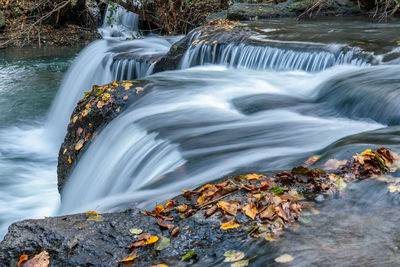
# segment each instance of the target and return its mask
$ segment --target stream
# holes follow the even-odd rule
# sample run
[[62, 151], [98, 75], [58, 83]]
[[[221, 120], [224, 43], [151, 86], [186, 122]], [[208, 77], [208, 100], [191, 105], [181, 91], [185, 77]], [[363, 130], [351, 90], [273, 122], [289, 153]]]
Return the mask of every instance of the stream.
[[[396, 45], [400, 20], [377, 24], [360, 19], [325, 18], [320, 20], [296, 23], [292, 18], [253, 23], [259, 33], [255, 38], [266, 41], [264, 48], [243, 44], [220, 47], [218, 51], [206, 46], [189, 47], [177, 70], [152, 74], [155, 65], [142, 59], [166, 54], [174, 43], [183, 37], [150, 36], [135, 40], [120, 40], [128, 37], [104, 25], [101, 30], [105, 39], [95, 41], [78, 53], [78, 49], [9, 49], [0, 51], [0, 72], [3, 81], [0, 85], [0, 239], [4, 236], [10, 224], [18, 220], [94, 210], [101, 212], [117, 211], [129, 207], [149, 208], [188, 189], [231, 174], [288, 170], [314, 155], [322, 155], [315, 167], [320, 167], [330, 158], [345, 159], [368, 148], [386, 147], [400, 153], [400, 47]], [[287, 233], [279, 244], [265, 247], [263, 243], [245, 249], [253, 253], [265, 255], [255, 261], [260, 266], [285, 252], [296, 256], [296, 266], [337, 264], [350, 265], [395, 265], [400, 263], [399, 248], [400, 232], [397, 226], [398, 200], [389, 196], [388, 191], [370, 180], [351, 184], [344, 198], [322, 200], [316, 205], [321, 214], [310, 223]], [[57, 154], [75, 103], [95, 84], [100, 85], [115, 80], [144, 78], [150, 82], [146, 89], [147, 93], [107, 126], [80, 159], [64, 187], [62, 204], [57, 189]], [[125, 18], [125, 24], [138, 25], [135, 18]]]

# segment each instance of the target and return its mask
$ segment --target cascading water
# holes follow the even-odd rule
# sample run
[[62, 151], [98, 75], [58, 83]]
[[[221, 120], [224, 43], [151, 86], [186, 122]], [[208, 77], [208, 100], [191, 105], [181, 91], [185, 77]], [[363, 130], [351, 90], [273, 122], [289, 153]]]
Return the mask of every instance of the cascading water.
[[[319, 49], [306, 51], [287, 48], [258, 46], [243, 44], [203, 44], [205, 43], [196, 44], [192, 44], [186, 52], [181, 63], [181, 68], [186, 68], [199, 65], [207, 64], [222, 64], [231, 67], [258, 70], [272, 70], [285, 71], [300, 70], [310, 72], [314, 72], [321, 71], [336, 65], [342, 65], [349, 64], [357, 66], [366, 66], [370, 64], [365, 59], [357, 55], [357, 51], [353, 49], [346, 51], [340, 49], [337, 51], [326, 51]], [[197, 39], [198, 35], [195, 35], [192, 40]]]
[[[173, 196], [180, 191], [232, 173], [283, 170], [300, 164], [310, 155], [321, 154], [323, 159], [343, 157], [376, 144], [383, 144], [392, 150], [399, 151], [397, 103], [399, 84], [396, 61], [389, 66], [368, 66], [372, 61], [351, 48], [345, 49], [333, 39], [318, 48], [290, 47], [286, 43], [261, 46], [238, 44], [199, 45], [188, 49], [181, 63], [182, 69], [198, 65], [208, 65], [147, 76], [152, 73], [152, 61], [166, 53], [175, 39], [155, 37], [124, 41], [124, 33], [115, 34], [109, 29], [102, 33], [109, 39], [96, 41], [82, 51], [66, 75], [51, 109], [45, 128], [42, 120], [37, 124], [19, 128], [1, 125], [0, 134], [0, 167], [1, 236], [12, 221], [28, 217], [51, 215], [58, 202], [56, 187], [56, 153], [76, 102], [93, 85], [124, 79], [134, 79], [145, 76], [151, 82], [144, 88], [147, 93], [107, 126], [78, 161], [62, 192], [63, 200], [58, 212], [62, 214], [93, 209], [100, 211], [108, 211], [125, 208], [133, 202], [139, 207], [149, 206]], [[119, 23], [123, 25], [134, 25], [133, 21]], [[318, 25], [313, 31], [322, 31]], [[324, 212], [333, 212], [328, 207]], [[7, 205], [11, 201], [18, 204]], [[17, 117], [22, 120], [24, 115]]]
[[119, 6], [108, 5], [102, 27], [98, 30], [101, 35], [106, 39], [115, 38], [122, 40], [126, 40], [128, 38], [134, 38], [138, 37], [139, 15], [128, 11]]

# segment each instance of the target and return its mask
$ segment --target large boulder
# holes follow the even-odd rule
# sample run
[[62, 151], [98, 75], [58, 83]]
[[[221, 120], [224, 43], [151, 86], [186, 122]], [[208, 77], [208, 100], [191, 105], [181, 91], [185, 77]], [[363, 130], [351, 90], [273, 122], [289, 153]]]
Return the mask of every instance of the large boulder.
[[140, 95], [145, 94], [145, 88], [147, 81], [142, 80], [138, 81], [124, 81], [114, 82], [101, 86], [93, 86], [93, 89], [85, 93], [85, 95], [78, 103], [71, 116], [70, 123], [68, 124], [67, 133], [59, 151], [57, 174], [58, 174], [58, 186], [60, 193], [67, 178], [83, 152], [87, 149], [89, 145], [97, 136], [101, 129], [107, 125], [112, 120], [120, 114], [124, 109], [137, 100]]

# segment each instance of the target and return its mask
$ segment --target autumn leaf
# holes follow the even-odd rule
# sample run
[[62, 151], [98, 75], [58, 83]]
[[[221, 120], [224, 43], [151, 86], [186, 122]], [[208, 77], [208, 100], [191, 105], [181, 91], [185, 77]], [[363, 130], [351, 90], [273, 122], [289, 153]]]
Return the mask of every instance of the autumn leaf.
[[266, 178], [264, 175], [252, 174], [249, 174], [245, 175], [247, 180], [255, 180], [259, 179]]
[[191, 251], [190, 251], [182, 257], [181, 261], [183, 261], [190, 258], [197, 256], [197, 252], [193, 250]]
[[184, 213], [188, 208], [189, 207], [185, 204], [183, 204], [178, 206], [174, 209], [181, 213]]
[[97, 107], [98, 109], [102, 109], [105, 104], [103, 101], [98, 101], [97, 103]]
[[156, 236], [151, 236], [147, 239], [146, 239], [144, 243], [145, 243], [145, 245], [151, 244], [156, 242], [160, 239]]
[[207, 189], [208, 188], [209, 188], [214, 185], [210, 184], [207, 184], [205, 185], [198, 190], [197, 192], [200, 193]]
[[142, 87], [136, 87], [136, 92], [137, 94], [145, 89]]
[[265, 210], [261, 212], [259, 216], [262, 220], [266, 219], [270, 219], [274, 217], [275, 215], [275, 210], [273, 206], [271, 205], [269, 206], [265, 209]]
[[214, 205], [208, 209], [205, 213], [205, 216], [206, 218], [212, 215], [217, 211], [218, 207]]
[[159, 264], [150, 266], [151, 267], [168, 267], [168, 265], [164, 264]]
[[173, 229], [171, 233], [171, 237], [173, 237], [177, 235], [180, 229], [181, 228], [177, 227]]
[[324, 164], [323, 169], [326, 170], [336, 170], [341, 166], [346, 164], [347, 162], [347, 160], [337, 161], [339, 160], [334, 159], [330, 159]]
[[244, 258], [245, 255], [244, 252], [233, 250], [228, 250], [230, 251], [226, 251], [223, 255], [225, 256], [225, 258], [224, 262], [235, 262], [240, 260]]
[[168, 224], [164, 222], [160, 219], [158, 217], [157, 222], [157, 224], [162, 227], [168, 229], [170, 229], [174, 227], [174, 225], [172, 224]]
[[242, 260], [238, 261], [230, 265], [230, 267], [244, 267], [248, 266], [249, 262], [249, 260]]
[[99, 222], [104, 221], [104, 218], [100, 215], [96, 215], [91, 217], [90, 217], [86, 220], [89, 221], [94, 221]]
[[127, 95], [123, 97], [124, 102], [125, 101], [129, 98], [128, 97]]
[[246, 204], [243, 208], [243, 210], [247, 216], [251, 218], [253, 220], [254, 220], [258, 212], [257, 208], [254, 205], [250, 204]]
[[71, 164], [72, 162], [71, 156], [68, 156], [68, 163]]
[[142, 233], [144, 231], [142, 229], [132, 228], [130, 228], [129, 231], [131, 234], [138, 235]]
[[36, 255], [30, 260], [24, 263], [26, 264], [22, 265], [25, 267], [45, 267], [49, 266], [50, 262], [50, 258], [48, 252], [46, 251], [44, 251]]
[[125, 90], [129, 90], [130, 88], [133, 84], [131, 83], [126, 83], [124, 84], [123, 85]]
[[118, 114], [120, 112], [121, 108], [120, 106], [115, 110]]
[[237, 212], [237, 205], [233, 203], [231, 203], [224, 201], [219, 201], [217, 204], [218, 207], [228, 213], [235, 216]]
[[64, 155], [67, 151], [67, 149], [64, 149], [63, 154]]
[[126, 256], [123, 260], [120, 261], [120, 263], [129, 263], [133, 261], [134, 259], [138, 258], [137, 253], [137, 251], [134, 251], [132, 252]]
[[118, 85], [119, 84], [115, 81], [113, 81], [112, 85], [113, 87], [117, 87]]
[[200, 196], [197, 200], [197, 203], [200, 204], [204, 203], [206, 199], [205, 198], [204, 196]]
[[137, 238], [139, 240], [144, 240], [150, 238], [151, 234], [149, 233], [144, 233], [140, 234]]
[[85, 142], [84, 139], [80, 139], [75, 146], [75, 150], [79, 151], [83, 146], [84, 142]]
[[235, 228], [240, 227], [240, 224], [237, 223], [233, 221], [229, 222], [228, 222], [221, 225], [220, 228], [224, 230], [231, 229]]
[[169, 248], [170, 243], [170, 239], [166, 237], [162, 236], [161, 235], [158, 241], [155, 245], [155, 249], [159, 251], [166, 249], [168, 246]]
[[78, 118], [78, 116], [74, 116], [72, 120], [74, 124], [75, 122], [76, 124], [76, 122]]
[[294, 257], [288, 254], [284, 254], [274, 259], [276, 261], [274, 262], [283, 263], [287, 263], [293, 261], [294, 258], [292, 258]]
[[21, 255], [17, 265], [20, 266], [24, 261], [28, 260], [28, 255], [24, 254], [25, 255]]
[[215, 193], [219, 191], [219, 189], [214, 185], [211, 186], [205, 190], [204, 189], [203, 196], [206, 197], [210, 197], [214, 195]]
[[322, 155], [315, 155], [313, 156], [312, 156], [305, 161], [305, 166], [308, 167], [310, 166], [318, 160], [321, 156]]
[[88, 211], [87, 210], [86, 215], [99, 215], [99, 213], [95, 211]]

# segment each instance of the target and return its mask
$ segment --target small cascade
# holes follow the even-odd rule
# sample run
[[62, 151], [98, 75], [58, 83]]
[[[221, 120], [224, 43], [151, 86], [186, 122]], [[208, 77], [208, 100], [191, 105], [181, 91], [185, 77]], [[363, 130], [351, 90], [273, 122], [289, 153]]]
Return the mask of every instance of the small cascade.
[[125, 10], [125, 9], [119, 6], [115, 7], [109, 5], [106, 12], [102, 27], [98, 31], [105, 39], [109, 39], [113, 38], [123, 40], [135, 38], [138, 34], [139, 15]]
[[83, 92], [90, 90], [93, 85], [101, 85], [116, 80], [136, 79], [141, 78], [152, 73], [154, 63], [152, 59], [156, 58], [168, 52], [171, 46], [171, 40], [157, 37], [148, 37], [146, 38], [127, 41], [107, 40], [99, 40], [92, 43], [81, 52], [68, 71], [63, 80], [62, 84], [49, 112], [49, 119], [47, 125], [51, 136], [52, 134], [54, 141], [60, 143], [65, 134], [65, 130], [76, 103], [83, 96]]
[[298, 70], [310, 72], [316, 72], [321, 71], [333, 66], [348, 64], [356, 66], [364, 66], [369, 65], [365, 59], [357, 55], [355, 50], [341, 51], [334, 52], [319, 50], [321, 49], [303, 51], [294, 49], [265, 46], [258, 46], [243, 44], [217, 44], [208, 45], [200, 42], [197, 46], [192, 44], [185, 54], [181, 62], [181, 68], [186, 68], [198, 65], [209, 64], [222, 64], [230, 67], [234, 67], [246, 69], [261, 70], [268, 70], [287, 71]]

